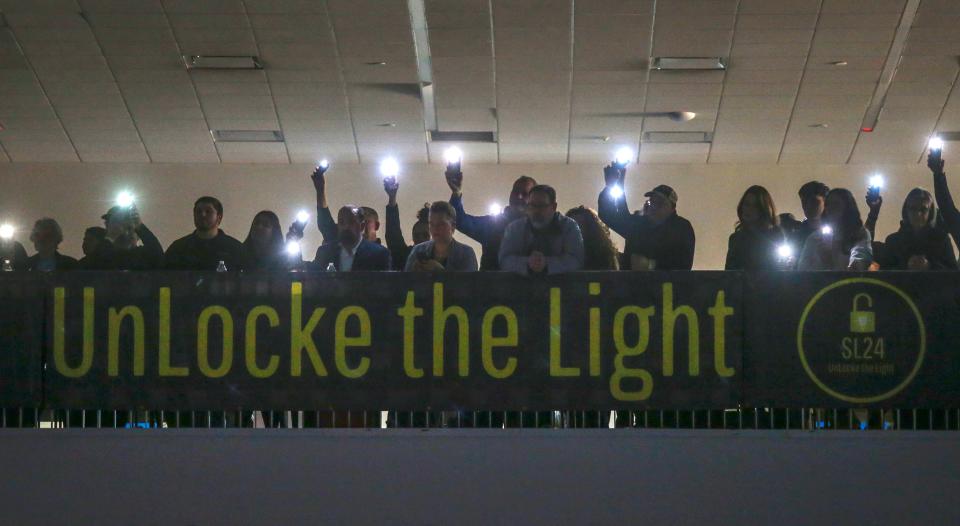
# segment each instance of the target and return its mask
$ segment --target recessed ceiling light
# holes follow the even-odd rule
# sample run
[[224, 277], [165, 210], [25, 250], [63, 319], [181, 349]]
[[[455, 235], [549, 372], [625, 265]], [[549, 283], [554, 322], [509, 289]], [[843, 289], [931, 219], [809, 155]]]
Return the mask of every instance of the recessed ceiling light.
[[611, 139], [611, 137], [609, 136], [603, 136], [599, 138], [600, 142], [605, 143], [609, 142]]
[[258, 70], [264, 67], [257, 56], [212, 56], [190, 55], [183, 55], [182, 59], [188, 70], [199, 69], [253, 69]]
[[396, 123], [392, 122], [385, 122], [387, 123], [382, 123], [376, 125], [379, 127], [396, 127], [397, 125]]
[[843, 60], [839, 61], [832, 61], [828, 63], [830, 65], [840, 67], [849, 65], [847, 61], [841, 61]]
[[828, 128], [830, 124], [826, 123], [815, 123], [813, 124], [807, 125], [812, 128]]
[[365, 62], [365, 65], [372, 66], [383, 66], [387, 65], [387, 61], [368, 61], [370, 62]]
[[653, 60], [653, 69], [660, 70], [725, 70], [726, 66], [725, 59], [721, 57], [655, 57]]
[[284, 137], [282, 132], [277, 130], [210, 130], [216, 142], [284, 142]]

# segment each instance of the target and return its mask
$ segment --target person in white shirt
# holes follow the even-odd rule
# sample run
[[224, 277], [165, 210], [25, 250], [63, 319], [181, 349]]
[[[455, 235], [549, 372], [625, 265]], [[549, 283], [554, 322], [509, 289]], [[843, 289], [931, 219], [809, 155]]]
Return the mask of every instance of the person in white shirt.
[[849, 189], [835, 188], [828, 192], [820, 230], [813, 233], [806, 240], [798, 262], [798, 270], [810, 270], [867, 271], [873, 259], [871, 237], [865, 228], [855, 199]]

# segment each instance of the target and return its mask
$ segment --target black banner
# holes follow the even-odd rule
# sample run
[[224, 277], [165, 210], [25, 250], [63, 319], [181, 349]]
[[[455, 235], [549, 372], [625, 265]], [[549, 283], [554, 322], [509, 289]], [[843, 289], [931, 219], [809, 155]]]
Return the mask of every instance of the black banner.
[[957, 352], [960, 332], [960, 275], [953, 273], [880, 273], [858, 274], [818, 273], [772, 273], [750, 275], [746, 281], [746, 347], [744, 351], [744, 385], [746, 404], [750, 406], [803, 407], [865, 406], [902, 407], [955, 407], [960, 399], [960, 356]]
[[739, 275], [718, 272], [645, 274], [586, 273], [531, 280], [507, 274], [482, 273], [432, 276], [394, 273], [319, 274], [67, 273], [52, 278], [48, 336], [54, 342], [46, 377], [46, 396], [52, 406], [66, 408], [230, 409], [234, 408], [441, 409], [578, 409], [625, 407], [695, 408], [733, 406], [739, 398], [742, 312]]
[[7, 407], [45, 405], [56, 408], [240, 409], [513, 410], [638, 408], [677, 409], [736, 407], [957, 407], [960, 403], [960, 275], [951, 273], [735, 273], [731, 272], [581, 273], [532, 280], [501, 273], [438, 275], [391, 273], [76, 273], [0, 275], [0, 405]]
[[10, 273], [0, 273], [0, 401], [7, 407], [38, 407], [41, 401], [41, 376], [44, 312], [43, 297], [44, 291], [39, 280], [33, 276], [17, 275]]

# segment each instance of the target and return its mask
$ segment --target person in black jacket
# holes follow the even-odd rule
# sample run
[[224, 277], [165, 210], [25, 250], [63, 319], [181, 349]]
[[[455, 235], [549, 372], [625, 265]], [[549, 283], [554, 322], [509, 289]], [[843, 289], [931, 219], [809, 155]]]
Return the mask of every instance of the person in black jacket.
[[945, 164], [939, 152], [931, 151], [928, 157], [928, 166], [931, 170], [933, 174], [936, 204], [940, 211], [943, 227], [950, 235], [956, 244], [960, 247], [960, 212], [955, 205], [948, 187], [944, 167]]
[[299, 253], [295, 254], [287, 254], [285, 241], [278, 216], [272, 211], [265, 210], [256, 214], [252, 222], [248, 235], [243, 243], [243, 253], [242, 270], [247, 271], [286, 271], [300, 267], [301, 258]]
[[[647, 198], [642, 215], [629, 213], [626, 203], [626, 196], [622, 194], [622, 183], [625, 177], [625, 168], [612, 163], [604, 168], [605, 187], [598, 199], [599, 218], [626, 240], [624, 259], [628, 266], [623, 270], [690, 270], [693, 264], [695, 245], [695, 235], [691, 223], [677, 214], [676, 209], [678, 194], [668, 185], [660, 185], [645, 194]], [[620, 195], [613, 190], [621, 188]]]
[[[408, 246], [401, 230], [399, 208], [396, 201], [399, 184], [396, 177], [385, 177], [384, 182], [384, 189], [388, 197], [388, 203], [386, 207], [386, 216], [385, 233], [386, 245], [391, 254], [394, 270], [404, 270], [405, 264], [413, 246]], [[414, 245], [420, 244], [430, 240], [429, 223], [429, 206], [425, 205], [417, 214], [417, 221], [412, 228], [412, 237]]]
[[162, 267], [163, 255], [162, 246], [157, 238], [142, 222], [136, 206], [125, 207], [115, 206], [102, 216], [106, 225], [106, 236], [96, 247], [94, 252], [85, 258], [79, 268], [86, 270], [154, 270]]
[[62, 228], [53, 218], [43, 218], [36, 221], [30, 238], [33, 243], [37, 253], [28, 259], [27, 269], [31, 271], [64, 271], [76, 269], [78, 263], [76, 259], [59, 253], [57, 248], [63, 239]]
[[326, 242], [318, 248], [313, 264], [315, 270], [323, 271], [331, 267], [337, 271], [388, 271], [392, 268], [390, 253], [386, 248], [363, 238], [363, 215], [359, 207], [344, 206], [339, 210], [337, 226], [338, 232], [338, 243]]
[[879, 263], [882, 270], [957, 270], [957, 261], [948, 233], [939, 220], [933, 196], [927, 191], [921, 188], [913, 188], [905, 200], [902, 209], [902, 219], [900, 229], [887, 237]]
[[773, 199], [769, 192], [762, 186], [755, 185], [748, 188], [742, 197], [737, 207], [738, 222], [734, 232], [729, 238], [725, 270], [777, 270], [789, 268], [799, 249], [791, 247], [788, 251], [781, 252], [781, 247], [786, 243], [786, 236], [781, 228]]
[[[317, 205], [317, 224], [321, 234], [323, 244], [335, 243], [338, 238], [337, 222], [335, 222], [328, 206], [325, 188], [325, 174], [328, 168], [319, 164], [311, 175], [311, 179], [315, 188]], [[366, 240], [378, 244], [382, 244], [378, 236], [380, 225], [378, 213], [371, 207], [356, 207], [361, 211], [362, 221], [362, 237]]]
[[508, 225], [514, 221], [526, 217], [526, 206], [529, 201], [530, 192], [538, 184], [533, 178], [524, 175], [515, 180], [510, 193], [508, 206], [499, 213], [480, 216], [474, 216], [467, 213], [464, 208], [462, 195], [463, 175], [458, 162], [446, 165], [445, 178], [451, 192], [449, 203], [454, 207], [458, 223], [458, 231], [481, 244], [482, 250], [479, 270], [484, 271], [495, 271], [500, 270], [499, 256], [501, 243]]
[[781, 214], [780, 219], [781, 227], [787, 235], [790, 246], [794, 247], [797, 251], [801, 250], [809, 236], [821, 228], [821, 217], [825, 209], [827, 195], [830, 189], [827, 185], [818, 181], [810, 181], [801, 186], [798, 192], [805, 218], [802, 222], [798, 221], [790, 214]]
[[213, 197], [203, 196], [195, 202], [193, 210], [195, 228], [194, 232], [173, 242], [167, 250], [164, 265], [167, 269], [182, 270], [216, 271], [221, 261], [228, 271], [242, 271], [243, 247], [241, 242], [226, 234], [219, 228], [223, 217], [223, 207], [219, 200]]

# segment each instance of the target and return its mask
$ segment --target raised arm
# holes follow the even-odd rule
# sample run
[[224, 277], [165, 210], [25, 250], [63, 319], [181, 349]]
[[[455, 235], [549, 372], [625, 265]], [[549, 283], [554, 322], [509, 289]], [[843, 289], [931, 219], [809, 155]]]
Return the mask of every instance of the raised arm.
[[408, 247], [401, 229], [399, 208], [396, 200], [399, 184], [395, 177], [388, 177], [384, 179], [384, 189], [388, 197], [388, 203], [386, 207], [385, 238], [388, 249], [393, 253], [398, 253]]
[[336, 242], [337, 238], [337, 231], [336, 224], [330, 212], [326, 198], [325, 187], [325, 176], [326, 168], [318, 166], [311, 175], [312, 181], [316, 192], [317, 208], [317, 216], [318, 228], [321, 233], [323, 244], [331, 244]]
[[955, 205], [948, 187], [946, 177], [944, 170], [944, 161], [939, 155], [935, 155], [931, 152], [928, 156], [928, 167], [932, 170], [934, 181], [934, 192], [937, 206], [940, 210], [941, 215], [947, 230], [956, 243], [960, 246], [960, 212]]
[[[624, 171], [612, 164], [604, 167], [604, 176], [605, 186], [598, 198], [598, 214], [601, 220], [608, 225], [610, 229], [625, 238], [632, 236], [632, 217], [626, 205], [626, 196], [621, 186], [623, 179]], [[616, 195], [613, 188], [618, 188], [620, 195]]]

